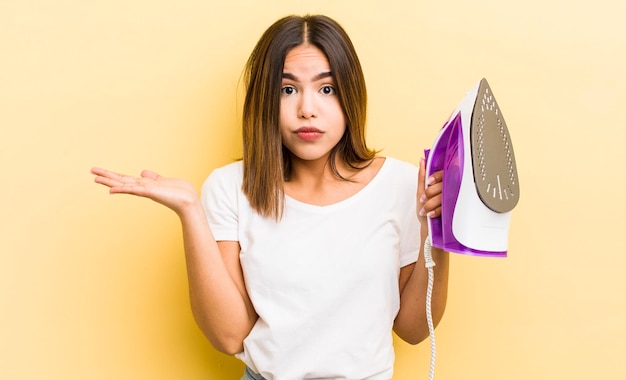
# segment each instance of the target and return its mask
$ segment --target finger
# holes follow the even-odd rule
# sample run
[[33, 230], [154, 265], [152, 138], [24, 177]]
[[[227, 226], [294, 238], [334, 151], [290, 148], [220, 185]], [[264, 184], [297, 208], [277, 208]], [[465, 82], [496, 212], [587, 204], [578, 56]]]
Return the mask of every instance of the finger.
[[143, 170], [141, 173], [141, 177], [143, 178], [147, 178], [153, 180], [157, 180], [162, 177], [158, 174], [152, 171], [148, 170]]
[[93, 167], [90, 169], [90, 173], [92, 174], [99, 175], [105, 171], [104, 169], [97, 167]]
[[123, 175], [108, 170], [101, 168], [95, 167], [91, 169], [91, 173], [100, 176], [104, 177], [111, 178], [121, 177]]
[[90, 170], [91, 174], [92, 174], [96, 175], [95, 180], [96, 183], [99, 183], [104, 185], [109, 186], [112, 184], [110, 183], [111, 177], [111, 172], [108, 171], [104, 169], [96, 167], [95, 167]]
[[442, 183], [440, 182], [436, 182], [425, 189], [425, 197], [428, 199], [442, 193], [443, 187]]
[[439, 194], [427, 199], [423, 206], [423, 213], [427, 216], [431, 218], [436, 217], [441, 215], [442, 196], [439, 192]]
[[126, 183], [121, 185], [110, 187], [110, 194], [127, 194], [140, 196], [145, 197], [149, 196], [144, 185], [140, 183]]
[[120, 186], [122, 184], [118, 181], [116, 181], [111, 179], [107, 177], [101, 176], [99, 176], [99, 175], [95, 177], [94, 182], [105, 186], [110, 187]]
[[121, 174], [100, 168], [92, 168], [91, 172], [96, 175], [94, 181], [99, 184], [109, 187], [111, 194], [123, 193], [139, 195], [143, 195], [145, 192], [145, 187], [141, 178]]
[[425, 160], [422, 158], [420, 161], [420, 166], [419, 164], [417, 191], [418, 203], [423, 203], [422, 199], [424, 194], [425, 186], [425, 175], [426, 171], [425, 164]]
[[137, 178], [131, 176], [125, 175], [104, 169], [100, 168], [92, 168], [92, 173], [100, 177], [106, 178], [121, 183], [131, 183], [136, 182]]
[[434, 173], [429, 176], [426, 183], [430, 186], [434, 184], [442, 182], [443, 176], [443, 171], [441, 170]]
[[441, 207], [438, 207], [434, 209], [427, 212], [426, 215], [429, 218], [436, 218], [440, 216], [441, 216]]

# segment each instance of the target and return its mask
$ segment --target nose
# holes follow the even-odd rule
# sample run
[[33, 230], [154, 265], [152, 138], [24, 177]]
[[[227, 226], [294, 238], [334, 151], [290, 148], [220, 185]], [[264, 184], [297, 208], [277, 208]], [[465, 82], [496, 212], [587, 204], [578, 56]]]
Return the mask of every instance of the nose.
[[298, 113], [299, 118], [304, 119], [308, 119], [317, 117], [317, 110], [315, 102], [315, 95], [308, 91], [302, 93], [300, 99]]

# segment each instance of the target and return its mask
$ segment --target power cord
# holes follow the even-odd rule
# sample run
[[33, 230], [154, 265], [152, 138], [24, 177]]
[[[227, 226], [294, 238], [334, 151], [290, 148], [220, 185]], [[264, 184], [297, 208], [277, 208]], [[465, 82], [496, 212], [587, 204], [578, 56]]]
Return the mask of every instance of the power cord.
[[434, 378], [436, 355], [435, 331], [432, 314], [432, 295], [434, 283], [434, 271], [433, 267], [436, 265], [432, 258], [432, 245], [430, 235], [425, 238], [424, 249], [425, 267], [427, 268], [428, 276], [428, 281], [426, 299], [426, 315], [429, 332], [431, 348], [431, 356], [429, 376], [429, 380], [433, 380]]

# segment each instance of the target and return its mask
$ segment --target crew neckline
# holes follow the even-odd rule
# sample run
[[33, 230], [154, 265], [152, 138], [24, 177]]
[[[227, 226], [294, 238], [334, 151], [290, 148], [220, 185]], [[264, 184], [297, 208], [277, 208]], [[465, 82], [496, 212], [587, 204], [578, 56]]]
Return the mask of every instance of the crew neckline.
[[394, 159], [389, 157], [383, 157], [384, 161], [378, 171], [366, 185], [354, 194], [340, 201], [326, 205], [320, 206], [300, 201], [285, 194], [286, 205], [296, 207], [302, 209], [306, 209], [318, 211], [327, 211], [342, 207], [353, 202], [366, 194], [369, 190], [371, 188], [381, 181], [389, 165], [389, 161]]

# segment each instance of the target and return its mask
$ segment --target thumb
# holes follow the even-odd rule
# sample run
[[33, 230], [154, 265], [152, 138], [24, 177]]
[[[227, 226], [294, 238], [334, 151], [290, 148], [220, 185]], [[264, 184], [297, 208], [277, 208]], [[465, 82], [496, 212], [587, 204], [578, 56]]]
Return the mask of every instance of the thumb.
[[419, 200], [419, 196], [425, 192], [425, 179], [426, 173], [425, 162], [424, 158], [421, 158], [420, 161], [418, 176], [418, 184], [417, 188], [418, 198]]
[[143, 170], [141, 173], [141, 177], [150, 179], [155, 180], [156, 180], [161, 177], [160, 176], [160, 175], [152, 171], [148, 170]]

